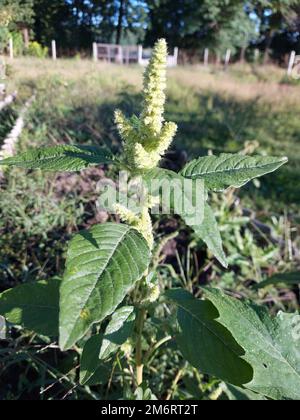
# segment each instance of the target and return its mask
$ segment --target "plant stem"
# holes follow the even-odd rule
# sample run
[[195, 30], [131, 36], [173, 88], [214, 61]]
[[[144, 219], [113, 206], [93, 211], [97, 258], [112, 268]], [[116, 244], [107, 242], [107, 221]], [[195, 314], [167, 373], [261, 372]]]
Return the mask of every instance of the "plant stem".
[[140, 308], [138, 313], [136, 326], [137, 328], [136, 350], [136, 381], [138, 386], [142, 385], [143, 379], [143, 369], [144, 365], [143, 364], [142, 343], [142, 335], [146, 314], [146, 309], [144, 308]]
[[167, 336], [157, 342], [153, 347], [149, 349], [144, 358], [145, 363], [146, 362], [150, 361], [156, 351], [157, 350], [164, 344], [172, 339], [172, 336]]
[[170, 400], [172, 396], [176, 389], [177, 385], [183, 374], [185, 368], [181, 368], [178, 372], [172, 383], [171, 387], [166, 398], [166, 400]]

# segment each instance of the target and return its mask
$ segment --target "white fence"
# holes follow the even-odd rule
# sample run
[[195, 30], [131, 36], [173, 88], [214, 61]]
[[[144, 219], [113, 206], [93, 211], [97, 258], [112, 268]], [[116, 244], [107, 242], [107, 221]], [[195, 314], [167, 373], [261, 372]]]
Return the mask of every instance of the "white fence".
[[[124, 46], [113, 44], [93, 43], [93, 57], [94, 61], [100, 60], [120, 64], [126, 64], [137, 63], [143, 66], [148, 64], [151, 54], [151, 49], [143, 49], [143, 47], [139, 45], [135, 46]], [[300, 56], [297, 56], [295, 51], [292, 51], [288, 60], [287, 73], [290, 77], [296, 69], [297, 73], [299, 73], [299, 66]], [[179, 48], [175, 47], [172, 55], [168, 55], [167, 62], [168, 67], [176, 67], [178, 63]], [[209, 65], [212, 52], [206, 47], [204, 51], [203, 63], [206, 68]], [[227, 69], [232, 60], [232, 53], [229, 48], [226, 52], [224, 59], [224, 68]], [[51, 46], [51, 54], [53, 61], [57, 60], [57, 52], [56, 41], [52, 39]], [[10, 38], [7, 48], [8, 53], [11, 60], [14, 58], [14, 49], [13, 40]], [[219, 66], [223, 63], [223, 59], [218, 53], [212, 63]], [[259, 60], [259, 51], [257, 48], [254, 53], [254, 60], [257, 64]], [[0, 81], [0, 89], [1, 87], [1, 79]]]
[[[151, 53], [151, 50], [147, 49], [146, 50], [141, 46], [125, 46], [110, 44], [101, 44], [93, 43], [93, 55], [94, 61], [103, 60], [101, 61], [111, 62], [119, 64], [126, 64], [137, 63], [143, 66], [147, 65], [149, 61]], [[174, 54], [168, 56], [167, 61], [169, 67], [173, 67], [177, 66], [178, 60], [178, 48], [174, 48]]]

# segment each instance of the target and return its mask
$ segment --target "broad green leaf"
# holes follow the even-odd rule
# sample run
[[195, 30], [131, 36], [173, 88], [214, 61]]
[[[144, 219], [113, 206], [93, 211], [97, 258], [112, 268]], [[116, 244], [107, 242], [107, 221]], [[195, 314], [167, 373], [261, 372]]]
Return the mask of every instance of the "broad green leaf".
[[267, 400], [265, 397], [259, 394], [253, 392], [249, 390], [244, 389], [234, 386], [235, 385], [226, 384], [225, 387], [224, 391], [230, 401], [239, 401], [260, 400]]
[[289, 273], [282, 273], [276, 274], [262, 282], [255, 285], [253, 289], [261, 289], [268, 286], [273, 285], [281, 285], [285, 284], [290, 285], [295, 285], [300, 284], [300, 272], [291, 272]]
[[99, 147], [93, 146], [59, 145], [61, 146], [58, 146], [33, 149], [19, 155], [5, 159], [0, 161], [0, 165], [21, 167], [28, 169], [41, 169], [47, 171], [79, 171], [93, 165], [97, 165], [111, 162], [111, 156], [109, 156], [108, 152]]
[[234, 187], [238, 188], [244, 185], [253, 179], [275, 171], [289, 160], [286, 157], [282, 158], [258, 156], [248, 156], [236, 154], [222, 154], [219, 156], [209, 156], [201, 157], [187, 164], [181, 173], [185, 177], [195, 179], [200, 178], [205, 181], [205, 187], [214, 191], [223, 191], [229, 187]]
[[4, 292], [0, 295], [0, 315], [4, 316], [10, 323], [18, 325], [42, 335], [47, 336], [58, 336], [59, 297], [59, 288], [61, 281], [56, 279], [51, 279], [47, 281], [40, 281], [33, 283], [24, 284], [8, 290]]
[[92, 324], [99, 322], [114, 311], [137, 281], [141, 279], [150, 262], [150, 251], [146, 241], [138, 231], [126, 225], [108, 223], [95, 226], [88, 231], [80, 232], [71, 240], [67, 254], [66, 269], [61, 287], [60, 306], [60, 345], [62, 349], [70, 348], [78, 340], [83, 337]]
[[107, 382], [111, 376], [112, 365], [99, 360], [99, 353], [103, 339], [102, 335], [94, 335], [87, 341], [85, 345], [81, 356], [80, 367], [80, 383], [83, 385], [89, 385], [89, 386], [102, 384]]
[[203, 217], [203, 209], [207, 196], [204, 187], [204, 182], [201, 180], [194, 180], [185, 178], [181, 175], [172, 171], [160, 168], [155, 168], [143, 174], [143, 180], [151, 195], [156, 197], [160, 197], [160, 203], [164, 212], [168, 214], [172, 211], [175, 214], [185, 217], [193, 218], [198, 217], [199, 222]]
[[[182, 181], [184, 180], [183, 176], [171, 170], [166, 169], [157, 167], [147, 171], [143, 174], [143, 180], [148, 188], [150, 189], [151, 187], [151, 182], [154, 180], [162, 181], [166, 180], [171, 181], [177, 180]], [[153, 189], [152, 193], [155, 194], [159, 193], [159, 191]]]
[[[164, 212], [168, 213], [173, 212], [175, 215], [175, 211], [176, 203], [178, 205], [178, 197], [175, 195], [178, 193], [182, 193], [184, 186], [185, 178], [179, 174], [173, 171], [162, 168], [155, 168], [148, 171], [143, 175], [143, 180], [151, 196], [158, 197], [160, 198], [160, 203]], [[180, 201], [181, 206], [180, 207], [181, 211], [176, 214], [183, 214], [183, 193]]]
[[181, 332], [176, 338], [177, 343], [180, 350], [183, 355], [193, 366], [197, 368], [203, 373], [210, 374], [230, 383], [241, 386], [243, 384], [248, 382], [252, 379], [253, 373], [251, 366], [243, 359], [244, 353], [243, 349], [237, 343], [229, 331], [225, 328], [217, 321], [218, 313], [214, 306], [209, 302], [196, 299], [189, 293], [182, 289], [174, 289], [166, 292], [166, 296], [179, 307], [177, 317]]
[[[205, 242], [209, 249], [222, 265], [226, 268], [229, 266], [223, 249], [221, 236], [218, 227], [213, 211], [206, 202], [205, 192], [203, 188], [201, 196], [201, 200], [196, 204], [202, 206], [202, 211], [197, 210], [199, 217], [197, 224], [194, 219], [192, 224], [193, 217], [189, 214], [179, 213], [183, 219], [195, 232], [197, 236]], [[183, 184], [184, 179], [181, 175], [171, 171], [159, 168], [155, 168], [145, 174], [144, 179], [149, 189], [154, 178], [155, 179], [161, 182], [166, 182], [175, 181], [179, 182], [179, 186]], [[193, 186], [193, 195], [191, 196], [188, 191], [186, 196], [194, 201], [196, 191]], [[174, 208], [174, 194], [173, 192], [170, 198], [171, 208]], [[152, 189], [150, 194], [155, 195], [159, 194], [159, 190]]]
[[[216, 219], [212, 209], [211, 208], [208, 203], [205, 203], [204, 212], [204, 219], [202, 224], [196, 225], [191, 225], [191, 227], [195, 232], [197, 236], [203, 240], [209, 249], [212, 253], [225, 268], [227, 268], [228, 264], [226, 256], [223, 249], [222, 240]], [[188, 218], [184, 220], [188, 222]]]
[[133, 331], [134, 326], [135, 316], [134, 307], [130, 306], [125, 306], [116, 310], [112, 316], [112, 318], [107, 327], [104, 335], [103, 340], [100, 351], [99, 358], [104, 360], [108, 358], [130, 337]]
[[205, 289], [205, 295], [213, 304], [219, 312], [218, 322], [228, 329], [238, 343], [245, 351], [244, 359], [251, 365], [254, 371], [253, 379], [243, 386], [249, 389], [276, 400], [285, 399], [300, 399], [300, 316], [296, 314], [288, 314], [280, 312], [276, 317], [272, 318], [269, 314], [267, 308], [252, 305], [228, 296], [217, 289]]

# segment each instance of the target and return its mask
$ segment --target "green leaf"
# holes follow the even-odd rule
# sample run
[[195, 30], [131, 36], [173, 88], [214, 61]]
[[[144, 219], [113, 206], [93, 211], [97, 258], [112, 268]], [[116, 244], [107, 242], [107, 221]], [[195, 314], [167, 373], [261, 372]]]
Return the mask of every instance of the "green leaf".
[[228, 329], [238, 343], [245, 351], [244, 359], [252, 366], [254, 373], [252, 381], [243, 386], [249, 389], [276, 400], [285, 399], [300, 399], [300, 316], [296, 314], [286, 314], [281, 312], [273, 319], [269, 314], [267, 308], [252, 305], [228, 296], [217, 289], [205, 289], [205, 295], [217, 309], [219, 313], [218, 322]]
[[112, 316], [112, 318], [107, 327], [104, 335], [103, 340], [100, 351], [99, 358], [104, 360], [108, 358], [130, 337], [133, 331], [134, 326], [135, 316], [134, 307], [130, 306], [125, 306], [116, 310]]
[[241, 386], [243, 384], [248, 382], [252, 379], [253, 373], [251, 366], [243, 360], [244, 352], [232, 336], [230, 332], [217, 321], [218, 313], [214, 306], [209, 302], [196, 299], [189, 293], [182, 289], [174, 289], [166, 292], [166, 296], [179, 307], [177, 317], [181, 332], [176, 338], [177, 343], [180, 350], [183, 355], [193, 366], [197, 368], [203, 373], [210, 374], [230, 383]]
[[[196, 225], [191, 225], [191, 227], [195, 232], [197, 236], [203, 240], [209, 249], [222, 265], [226, 268], [228, 267], [227, 259], [223, 249], [222, 240], [216, 219], [212, 209], [211, 208], [208, 203], [205, 203], [204, 212], [204, 219], [202, 224]], [[185, 219], [187, 223], [189, 219]]]
[[253, 392], [249, 390], [244, 389], [234, 386], [235, 385], [226, 384], [225, 387], [224, 391], [230, 401], [239, 401], [260, 400], [267, 400], [265, 397], [259, 394]]
[[81, 356], [80, 367], [80, 384], [89, 386], [102, 384], [107, 382], [111, 376], [112, 365], [99, 360], [99, 353], [103, 339], [102, 335], [94, 335], [87, 341], [85, 345]]
[[[143, 180], [150, 189], [151, 185], [151, 182], [155, 179], [159, 181], [163, 181], [165, 180], [172, 181], [177, 179], [178, 180], [182, 181], [184, 180], [183, 176], [171, 170], [166, 169], [157, 167], [147, 171], [143, 174]], [[160, 191], [153, 191], [154, 193], [158, 193]]]
[[59, 287], [61, 282], [57, 279], [51, 279], [47, 281], [40, 281], [33, 283], [24, 284], [8, 290], [4, 292], [0, 295], [0, 315], [4, 316], [10, 323], [18, 325], [42, 335], [47, 336], [58, 336], [59, 297]]
[[60, 345], [63, 350], [69, 348], [87, 332], [91, 325], [102, 320], [113, 312], [123, 300], [126, 295], [135, 284], [142, 277], [150, 262], [150, 251], [146, 241], [138, 231], [126, 225], [107, 223], [108, 224], [97, 225], [88, 231], [80, 232], [71, 240], [67, 254], [66, 269], [61, 287], [60, 308]]
[[[221, 236], [218, 227], [216, 219], [212, 210], [205, 200], [204, 194], [200, 203], [204, 208], [202, 223], [196, 224], [190, 222], [195, 218], [183, 213], [180, 214], [183, 219], [195, 232], [197, 236], [205, 242], [209, 249], [222, 265], [226, 268], [229, 266], [223, 249]], [[155, 179], [161, 181], [169, 182], [175, 180], [181, 183], [185, 180], [180, 174], [176, 174], [175, 172], [159, 168], [155, 168], [144, 175], [144, 179], [149, 189], [151, 186], [151, 182]], [[174, 207], [174, 194], [170, 196], [171, 207]], [[152, 189], [151, 194], [155, 196], [160, 192]], [[193, 186], [193, 194], [196, 192]], [[191, 198], [189, 193], [187, 197]]]
[[257, 290], [260, 289], [264, 288], [271, 285], [281, 285], [285, 284], [290, 285], [295, 285], [300, 284], [300, 272], [291, 272], [289, 273], [282, 273], [276, 274], [269, 278], [264, 281], [260, 282], [260, 283], [255, 285], [253, 288]]
[[[164, 209], [164, 200], [165, 198], [169, 207], [167, 212], [174, 211], [175, 207], [175, 190], [183, 190], [183, 185], [185, 178], [173, 171], [162, 168], [154, 168], [144, 173], [143, 176], [143, 180], [150, 194], [155, 197], [160, 197], [160, 203]], [[173, 186], [173, 188], [170, 187]]]
[[148, 386], [148, 385], [144, 383], [136, 389], [133, 396], [133, 399], [137, 401], [153, 401], [157, 400], [157, 397], [156, 397]]
[[[199, 214], [203, 216], [202, 210], [207, 194], [204, 189], [204, 182], [197, 180], [193, 180], [185, 178], [181, 175], [173, 171], [161, 168], [155, 168], [143, 174], [143, 180], [151, 195], [160, 197], [160, 202], [164, 210], [166, 203], [168, 208], [168, 213], [171, 209], [176, 214], [185, 217], [186, 213], [190, 218]], [[196, 204], [198, 207], [196, 210]]]
[[41, 169], [47, 171], [79, 171], [93, 165], [97, 165], [111, 162], [111, 156], [109, 156], [108, 152], [99, 147], [93, 146], [59, 145], [61, 146], [48, 147], [36, 149], [32, 149], [19, 155], [5, 159], [0, 161], [0, 165], [21, 167], [28, 169]]
[[206, 188], [215, 191], [223, 191], [229, 187], [234, 187], [238, 188], [244, 185], [253, 179], [275, 171], [289, 160], [286, 157], [282, 158], [258, 156], [248, 156], [236, 154], [222, 154], [219, 156], [209, 156], [201, 157], [187, 164], [181, 173], [184, 177], [194, 179], [200, 178], [204, 180]]

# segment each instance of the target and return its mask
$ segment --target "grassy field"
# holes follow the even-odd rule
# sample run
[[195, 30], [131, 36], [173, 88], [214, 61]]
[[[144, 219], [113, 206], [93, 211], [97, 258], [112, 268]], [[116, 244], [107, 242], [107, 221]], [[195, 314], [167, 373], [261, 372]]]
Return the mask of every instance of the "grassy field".
[[[223, 200], [217, 194], [213, 199], [221, 227], [225, 248], [230, 257], [230, 269], [225, 273], [202, 245], [189, 232], [183, 231], [166, 249], [160, 275], [163, 281], [178, 284], [184, 280], [195, 286], [211, 282], [233, 291], [236, 295], [254, 298], [259, 303], [266, 303], [275, 313], [278, 309], [293, 310], [298, 308], [299, 288], [272, 288], [255, 295], [250, 285], [277, 272], [294, 271], [300, 269], [299, 213], [300, 193], [300, 84], [286, 79], [284, 70], [271, 67], [232, 66], [228, 72], [217, 69], [194, 66], [169, 70], [167, 118], [178, 123], [179, 128], [174, 147], [163, 162], [164, 166], [179, 170], [188, 158], [206, 154], [211, 151], [215, 153], [240, 151], [289, 157], [289, 164], [277, 172], [266, 177], [260, 182], [251, 183], [242, 192], [228, 193]], [[0, 116], [0, 144], [11, 128], [24, 102], [35, 93], [36, 99], [29, 112], [24, 130], [18, 144], [19, 151], [34, 147], [63, 143], [70, 144], [105, 144], [114, 150], [121, 150], [120, 140], [113, 122], [114, 109], [119, 108], [128, 114], [139, 112], [142, 69], [138, 67], [123, 67], [80, 60], [59, 60], [55, 62], [30, 59], [17, 59], [9, 64], [8, 91], [18, 90], [18, 101]], [[107, 220], [110, 216], [97, 210], [95, 188], [98, 179], [115, 175], [109, 166], [105, 172], [102, 168], [91, 169], [81, 174], [64, 174], [41, 176], [40, 172], [26, 172], [15, 168], [6, 172], [0, 184], [0, 292], [15, 285], [63, 274], [65, 245], [73, 232], [96, 223]], [[5, 358], [0, 367], [0, 383], [9, 384], [2, 398], [62, 398], [75, 386], [73, 398], [93, 398], [108, 392], [107, 385], [92, 391], [74, 385], [76, 376], [76, 353], [70, 352], [61, 358], [50, 348], [40, 355], [35, 351], [36, 336], [22, 334], [17, 331], [18, 340], [10, 342], [2, 354]], [[151, 387], [159, 397], [162, 389], [169, 389], [176, 374], [178, 353], [162, 354], [157, 358], [156, 375], [164, 384], [152, 379]], [[215, 380], [199, 376], [197, 396], [206, 399], [213, 395], [216, 385]], [[184, 379], [184, 390], [173, 391], [173, 397], [196, 396], [190, 380], [196, 372], [187, 369]], [[167, 232], [181, 228], [180, 221], [175, 220], [156, 222], [156, 227]], [[115, 381], [118, 385], [121, 380], [117, 371]], [[117, 385], [112, 395], [119, 397]], [[49, 391], [41, 392], [54, 382]], [[167, 364], [174, 357], [174, 365]]]
[[[177, 121], [179, 128], [176, 143], [177, 149], [186, 151], [190, 157], [206, 154], [209, 149], [217, 153], [223, 151], [241, 151], [249, 141], [257, 147], [258, 153], [270, 153], [290, 157], [290, 165], [274, 176], [268, 176], [263, 190], [264, 198], [273, 198], [284, 203], [299, 203], [300, 198], [298, 191], [300, 160], [299, 120], [300, 104], [299, 89], [300, 85], [286, 80], [285, 71], [272, 67], [258, 68], [235, 66], [227, 73], [214, 69], [207, 70], [202, 67], [185, 67], [169, 70], [169, 82], [167, 112], [167, 118]], [[140, 99], [139, 94], [142, 82], [142, 69], [135, 67], [123, 67], [76, 60], [54, 62], [23, 59], [12, 62], [11, 88], [19, 89], [21, 101], [34, 90], [38, 91], [37, 103], [33, 109], [29, 132], [33, 145], [60, 142], [86, 143], [92, 141], [112, 143], [117, 146], [119, 142], [113, 123], [113, 110], [118, 107], [129, 113], [133, 110], [138, 112]], [[28, 145], [25, 140], [20, 143], [21, 148]]]

